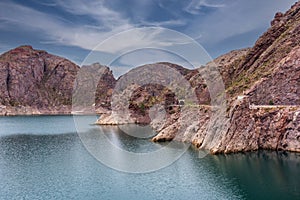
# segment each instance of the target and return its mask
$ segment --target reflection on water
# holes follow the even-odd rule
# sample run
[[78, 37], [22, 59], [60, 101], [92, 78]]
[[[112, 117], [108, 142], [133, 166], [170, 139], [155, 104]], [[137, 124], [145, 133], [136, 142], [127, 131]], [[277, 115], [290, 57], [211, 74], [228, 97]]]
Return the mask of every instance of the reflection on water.
[[300, 154], [298, 153], [275, 152], [265, 151], [261, 151], [252, 153], [212, 156], [210, 157], [213, 164], [218, 167], [218, 172], [223, 174], [230, 179], [235, 181], [236, 185], [238, 185], [241, 190], [245, 191], [245, 196], [248, 199], [300, 199]]
[[[191, 145], [179, 142], [170, 142], [163, 145], [150, 142], [150, 139], [136, 138], [131, 135], [131, 131], [128, 127], [125, 132], [120, 127], [102, 126], [98, 126], [86, 132], [80, 133], [79, 135], [82, 142], [86, 148], [94, 157], [105, 165], [112, 168], [123, 172], [138, 173], [152, 172], [168, 166], [174, 162], [182, 156]], [[133, 130], [137, 135], [138, 126], [133, 127], [131, 124]]]
[[[94, 127], [93, 130], [95, 135], [94, 139], [96, 139], [96, 137], [100, 138], [99, 132], [104, 134], [104, 135], [112, 144], [117, 146], [120, 148], [130, 152], [140, 153], [144, 153], [154, 151], [160, 149], [161, 147], [167, 145], [165, 144], [154, 143], [150, 142], [152, 138], [146, 137], [133, 137], [132, 135], [134, 134], [139, 135], [140, 130], [136, 128], [135, 124], [125, 128], [122, 124], [121, 128], [117, 126], [104, 126]], [[88, 135], [91, 136], [91, 130]], [[131, 131], [130, 128], [134, 128]]]
[[[247, 199], [300, 199], [298, 188], [300, 188], [300, 154], [290, 153], [279, 153], [263, 151], [243, 154], [221, 155], [209, 155], [202, 159], [198, 159], [198, 151], [191, 148], [178, 160], [170, 166], [152, 173], [138, 174], [121, 173], [105, 166], [92, 157], [83, 146], [77, 134], [72, 131], [60, 134], [62, 125], [73, 121], [68, 116], [57, 119], [53, 117], [44, 117], [41, 124], [41, 119], [19, 117], [0, 119], [0, 128], [9, 127], [7, 123], [18, 123], [18, 120], [30, 122], [30, 126], [36, 134], [20, 132], [16, 127], [8, 129], [10, 133], [0, 137], [0, 199], [140, 199]], [[115, 127], [102, 127], [103, 133], [99, 132], [99, 127], [87, 125], [86, 133], [92, 141], [93, 136], [102, 134], [119, 147], [133, 152], [154, 151], [163, 146], [149, 142], [149, 139], [135, 138], [125, 134]], [[58, 130], [48, 124], [54, 121]], [[43, 130], [50, 127], [52, 130]], [[47, 134], [42, 134], [42, 130]]]

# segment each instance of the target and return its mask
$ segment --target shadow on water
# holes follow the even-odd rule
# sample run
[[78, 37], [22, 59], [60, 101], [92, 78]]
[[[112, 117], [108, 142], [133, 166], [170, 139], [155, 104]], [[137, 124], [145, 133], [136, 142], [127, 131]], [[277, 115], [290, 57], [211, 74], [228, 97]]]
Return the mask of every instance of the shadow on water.
[[[203, 159], [209, 165], [208, 167], [214, 170], [215, 175], [219, 174], [232, 181], [238, 188], [246, 199], [300, 199], [300, 154], [298, 153], [285, 152], [262, 151], [224, 155], [209, 155]], [[193, 150], [194, 156], [197, 156], [197, 151]], [[202, 162], [198, 160], [197, 163]]]

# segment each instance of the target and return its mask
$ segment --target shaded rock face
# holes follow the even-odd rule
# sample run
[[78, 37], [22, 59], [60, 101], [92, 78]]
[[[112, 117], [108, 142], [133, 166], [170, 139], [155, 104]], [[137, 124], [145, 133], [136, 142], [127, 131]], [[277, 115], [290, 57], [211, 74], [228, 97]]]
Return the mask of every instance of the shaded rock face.
[[104, 72], [103, 70], [102, 75], [99, 80], [97, 86], [96, 94], [95, 95], [95, 103], [97, 108], [101, 107], [105, 109], [109, 110], [111, 106], [111, 99], [113, 91], [113, 87], [114, 88], [116, 83], [116, 79], [114, 77], [112, 72], [108, 67], [104, 67]]
[[112, 93], [116, 83], [115, 77], [114, 79], [112, 72], [107, 66], [103, 66], [98, 63], [94, 63], [94, 64], [82, 66], [80, 70], [77, 74], [74, 86], [73, 95], [73, 106], [74, 110], [79, 110], [77, 111], [83, 110], [91, 112], [96, 109], [96, 111], [105, 112], [110, 109], [111, 103], [110, 105]]
[[175, 112], [173, 108], [172, 109], [172, 105], [177, 104], [178, 104], [178, 100], [173, 92], [166, 87], [161, 86], [163, 85], [150, 84], [146, 84], [146, 85], [141, 86], [134, 90], [129, 101], [130, 101], [128, 109], [130, 110], [130, 114], [132, 118], [136, 119], [135, 121], [138, 123], [143, 124], [147, 124], [151, 123], [150, 110], [153, 106], [161, 104], [166, 113], [166, 114], [170, 115], [171, 113]]
[[[2, 105], [0, 113], [2, 115], [46, 114], [67, 114], [71, 113], [72, 107], [72, 99], [75, 83], [80, 67], [68, 60], [48, 53], [40, 50], [35, 50], [30, 46], [21, 46], [0, 56], [0, 105]], [[107, 110], [110, 106], [110, 99], [112, 91], [116, 81], [113, 76], [111, 70], [107, 67], [95, 64], [101, 70], [100, 77], [96, 83], [97, 87], [94, 91], [93, 101], [96, 110], [101, 109]], [[93, 65], [84, 67], [92, 71]]]

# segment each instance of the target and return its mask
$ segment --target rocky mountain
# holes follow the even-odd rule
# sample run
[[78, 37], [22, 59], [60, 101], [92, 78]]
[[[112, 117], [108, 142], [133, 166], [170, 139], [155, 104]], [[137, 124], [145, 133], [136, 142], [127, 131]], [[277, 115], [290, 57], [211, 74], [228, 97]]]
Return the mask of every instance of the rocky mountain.
[[[300, 85], [300, 2], [296, 2], [286, 13], [277, 13], [268, 30], [260, 37], [252, 48], [234, 51], [220, 57], [196, 71], [189, 71], [184, 75], [196, 92], [199, 105], [193, 106], [185, 105], [172, 114], [158, 120], [152, 119], [150, 124], [158, 133], [152, 140], [156, 142], [174, 140], [192, 142], [197, 148], [209, 150], [213, 153], [225, 153], [263, 149], [293, 151], [300, 152], [300, 103], [299, 99]], [[212, 65], [217, 65], [224, 82], [227, 102], [224, 110], [209, 105], [211, 100], [206, 81], [201, 75], [204, 70], [209, 70]], [[105, 120], [105, 116], [98, 120], [99, 125]]]
[[[225, 67], [227, 72], [222, 74], [225, 82], [228, 99], [228, 117], [221, 119], [217, 117], [214, 119], [215, 129], [208, 132], [198, 131], [192, 138], [192, 142], [200, 148], [210, 149], [212, 153], [247, 151], [262, 149], [300, 151], [300, 131], [299, 126], [300, 118], [298, 115], [300, 111], [299, 96], [300, 87], [299, 54], [300, 47], [299, 43], [300, 29], [300, 2], [298, 2], [290, 8], [285, 14], [277, 13], [268, 31], [261, 36], [253, 47], [247, 51], [247, 53], [240, 57], [236, 57], [234, 62]], [[218, 127], [223, 123], [222, 129]], [[238, 95], [245, 95], [239, 98]]]
[[[0, 58], [0, 115], [41, 114], [67, 114], [71, 113], [73, 89], [74, 89], [74, 82], [81, 67], [64, 58], [49, 54], [46, 51], [36, 50], [29, 46], [20, 46], [1, 55]], [[106, 94], [108, 89], [113, 88], [115, 79], [114, 79], [110, 70], [103, 66], [99, 66], [97, 67], [105, 69], [99, 83], [97, 94]], [[96, 99], [96, 105], [104, 104], [104, 108], [108, 100], [109, 95], [102, 98], [98, 95]]]

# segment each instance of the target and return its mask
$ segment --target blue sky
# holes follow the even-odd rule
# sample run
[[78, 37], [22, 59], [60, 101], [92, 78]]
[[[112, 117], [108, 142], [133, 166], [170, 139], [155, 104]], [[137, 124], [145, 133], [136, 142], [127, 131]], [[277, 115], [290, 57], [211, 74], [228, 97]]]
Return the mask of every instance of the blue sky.
[[[231, 50], [252, 46], [258, 37], [270, 27], [270, 22], [277, 11], [286, 11], [296, 0], [189, 0], [102, 0], [98, 1], [84, 0], [47, 0], [43, 1], [35, 0], [6, 0], [1, 0], [0, 5], [0, 53], [20, 45], [29, 44], [35, 48], [44, 50], [67, 58], [79, 64], [83, 61], [90, 51], [94, 49], [101, 42], [115, 34], [134, 28], [147, 27], [164, 27], [185, 34], [199, 42], [212, 57], [216, 57]], [[104, 57], [115, 54], [114, 49], [109, 50], [101, 49], [100, 51]], [[147, 41], [155, 44], [155, 40], [151, 41], [150, 36]]]

